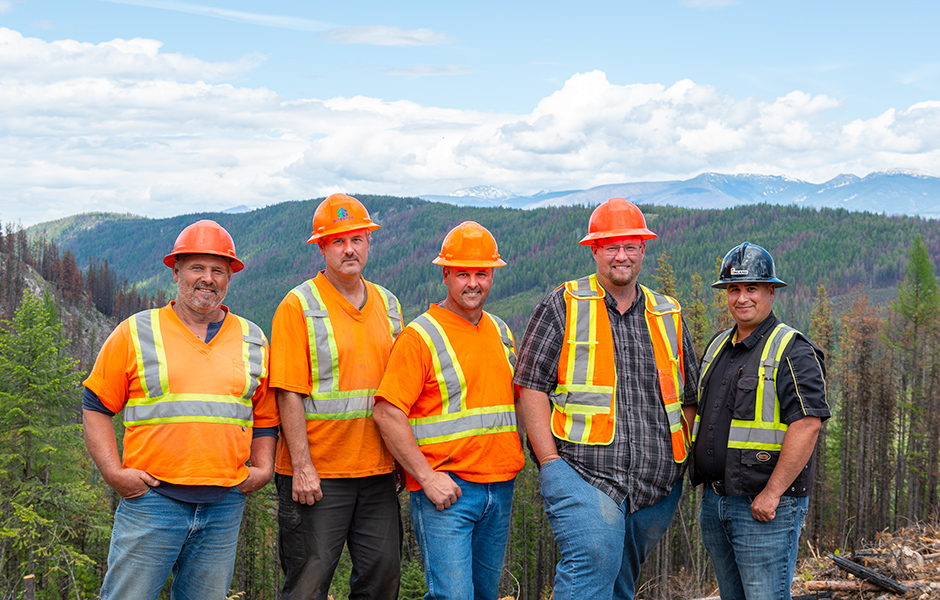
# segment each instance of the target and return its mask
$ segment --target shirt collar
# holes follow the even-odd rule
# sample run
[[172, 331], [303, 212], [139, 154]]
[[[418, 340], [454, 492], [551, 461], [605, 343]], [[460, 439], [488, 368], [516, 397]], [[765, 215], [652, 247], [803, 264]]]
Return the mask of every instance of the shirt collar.
[[[779, 322], [772, 310], [766, 319], [754, 330], [754, 332], [742, 341], [737, 342], [737, 344], [744, 344], [745, 347], [750, 350]], [[737, 334], [737, 326], [735, 325], [732, 337]]]

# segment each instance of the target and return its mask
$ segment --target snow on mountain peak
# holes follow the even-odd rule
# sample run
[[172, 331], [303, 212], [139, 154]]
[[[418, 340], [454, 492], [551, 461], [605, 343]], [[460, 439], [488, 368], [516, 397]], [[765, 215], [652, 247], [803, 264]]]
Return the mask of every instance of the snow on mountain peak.
[[467, 188], [461, 189], [451, 193], [450, 196], [457, 197], [469, 197], [482, 198], [492, 200], [503, 200], [515, 197], [516, 194], [488, 185], [480, 185]]

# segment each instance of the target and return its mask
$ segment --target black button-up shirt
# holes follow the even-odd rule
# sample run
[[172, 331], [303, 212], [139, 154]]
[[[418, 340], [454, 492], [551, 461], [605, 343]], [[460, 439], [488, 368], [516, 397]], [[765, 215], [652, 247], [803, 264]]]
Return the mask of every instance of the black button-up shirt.
[[[715, 481], [724, 480], [729, 436], [735, 395], [741, 371], [762, 339], [780, 322], [772, 313], [746, 338], [733, 344], [734, 332], [719, 352], [708, 371], [698, 408], [700, 423], [693, 450], [696, 480]], [[776, 378], [776, 384], [781, 420], [788, 425], [806, 416], [816, 416], [826, 421], [830, 415], [825, 393], [825, 369], [813, 346], [800, 336], [796, 336], [789, 349], [782, 355]]]

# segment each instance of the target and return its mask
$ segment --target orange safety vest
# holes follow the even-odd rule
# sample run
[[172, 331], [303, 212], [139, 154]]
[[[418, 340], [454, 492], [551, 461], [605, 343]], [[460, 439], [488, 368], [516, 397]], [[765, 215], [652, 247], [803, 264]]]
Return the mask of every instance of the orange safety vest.
[[[605, 300], [606, 291], [597, 281], [595, 274], [565, 283], [566, 327], [558, 370], [558, 383], [550, 398], [553, 404], [552, 431], [557, 438], [576, 443], [595, 445], [609, 445], [613, 440], [616, 423], [616, 373], [613, 338]], [[641, 286], [645, 296], [645, 316], [653, 347], [662, 398], [669, 424], [674, 461], [683, 463], [688, 455], [689, 435], [682, 409], [682, 396], [684, 389], [682, 326], [679, 303], [674, 299]]]

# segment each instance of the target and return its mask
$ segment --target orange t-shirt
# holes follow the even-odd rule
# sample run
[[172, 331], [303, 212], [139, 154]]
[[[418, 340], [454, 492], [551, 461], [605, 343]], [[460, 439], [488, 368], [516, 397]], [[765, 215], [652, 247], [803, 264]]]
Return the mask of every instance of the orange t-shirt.
[[[374, 286], [366, 281], [367, 299], [361, 311], [354, 306], [337, 291], [321, 271], [313, 280], [328, 311], [338, 355], [339, 390], [375, 389], [382, 377], [393, 341], [385, 306]], [[306, 426], [312, 462], [321, 478], [352, 478], [388, 473], [393, 470], [393, 457], [386, 447], [370, 413], [368, 417], [339, 420], [306, 420]], [[270, 386], [308, 396], [313, 388], [313, 376], [310, 361], [309, 336], [301, 302], [294, 294], [289, 293], [279, 306], [273, 319]], [[293, 471], [286, 441], [283, 435], [279, 438], [275, 467], [277, 474], [292, 475]]]
[[[123, 467], [143, 470], [159, 480], [182, 485], [210, 485], [231, 487], [243, 482], [249, 473], [245, 463], [249, 459], [253, 427], [222, 423], [184, 422], [130, 426], [126, 429], [124, 439]], [[219, 331], [208, 344], [199, 339], [173, 312], [172, 303], [159, 310], [159, 323], [167, 361], [168, 393], [179, 393], [241, 396], [246, 386], [242, 328], [235, 315], [227, 314]], [[115, 413], [122, 412], [129, 399], [146, 397], [138, 373], [137, 355], [131, 335], [129, 320], [124, 320], [111, 334], [101, 349], [93, 369], [83, 384], [98, 396], [105, 407]], [[253, 422], [255, 427], [275, 427], [280, 423], [273, 393], [263, 373], [253, 397]]]
[[[466, 409], [513, 405], [512, 369], [505, 357], [505, 348], [498, 330], [492, 320], [484, 316], [476, 326], [453, 312], [432, 303], [428, 312], [443, 328], [456, 356], [467, 383]], [[393, 347], [388, 367], [376, 393], [376, 401], [386, 401], [403, 411], [411, 419], [440, 415], [442, 411], [441, 391], [436, 378], [431, 350], [414, 328], [410, 326], [405, 328]], [[524, 457], [517, 431], [510, 431], [469, 437], [443, 442], [420, 445], [421, 450], [434, 470], [451, 472], [468, 481], [482, 483], [509, 481], [523, 468]], [[409, 473], [405, 484], [413, 492], [422, 488]]]

